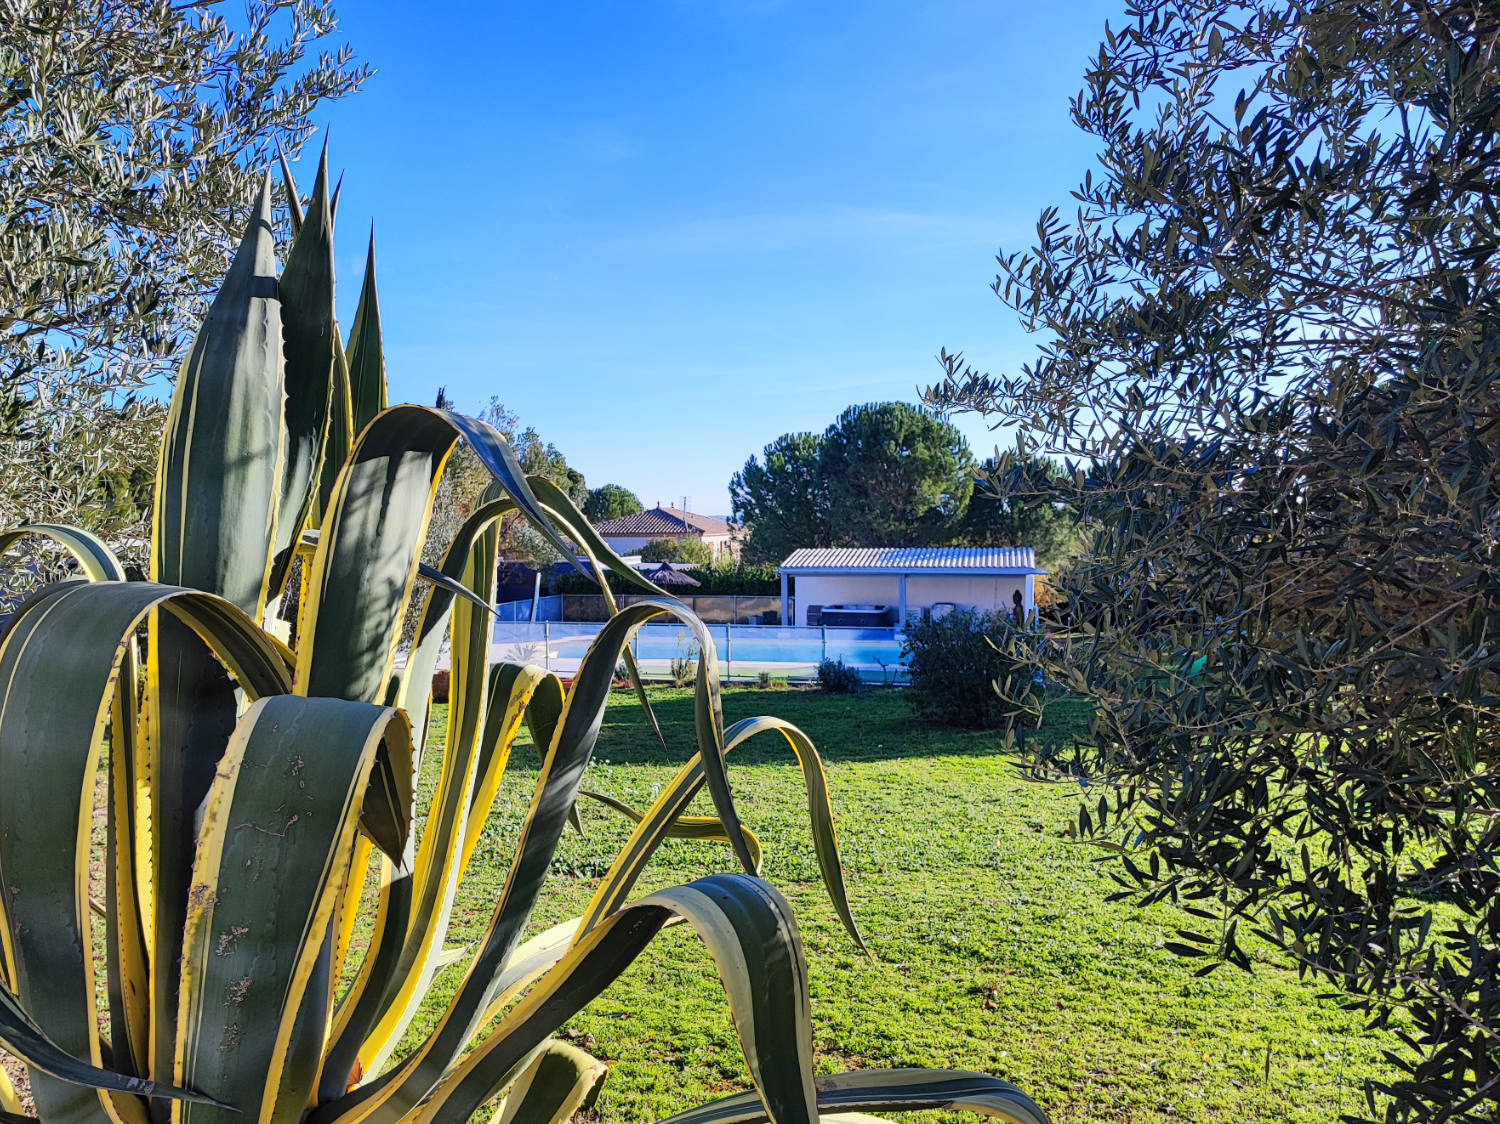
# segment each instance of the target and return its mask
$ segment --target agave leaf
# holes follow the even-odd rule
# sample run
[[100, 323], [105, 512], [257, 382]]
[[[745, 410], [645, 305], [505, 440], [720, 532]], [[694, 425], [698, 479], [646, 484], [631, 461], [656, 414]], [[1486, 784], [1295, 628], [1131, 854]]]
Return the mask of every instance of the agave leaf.
[[288, 207], [289, 220], [293, 236], [300, 232], [304, 219], [302, 203], [290, 165], [284, 151], [278, 145], [278, 160]]
[[[481, 609], [493, 613], [494, 609], [492, 604], [457, 580], [443, 571], [424, 562], [418, 564], [418, 578], [427, 583], [443, 587], [448, 593], [469, 601]], [[303, 531], [300, 542], [300, 548], [309, 558], [315, 553], [320, 534], [319, 530], [308, 528]], [[504, 500], [501, 512], [514, 510], [514, 505]]]
[[[340, 898], [334, 922], [335, 940], [331, 970], [331, 979], [341, 981], [358, 922], [362, 919], [361, 906], [374, 846], [367, 834], [357, 841], [349, 860], [349, 873], [344, 882], [345, 888]], [[388, 857], [382, 856], [384, 861], [389, 861]]]
[[[618, 606], [605, 574], [605, 567], [651, 594], [670, 596], [622, 559], [596, 531], [563, 490], [547, 477], [535, 474], [527, 478], [545, 511], [572, 540], [589, 563], [592, 575], [604, 598], [610, 616], [618, 612]], [[627, 645], [622, 654], [638, 700], [659, 742], [667, 749], [666, 740], [632, 650]], [[575, 826], [583, 830], [579, 821]]]
[[[106, 871], [106, 938], [111, 1036], [115, 1063], [120, 1069], [144, 1071], [148, 1065], [147, 1049], [149, 1028], [147, 949], [143, 918], [149, 897], [149, 881], [138, 877], [145, 856], [136, 853], [135, 778], [140, 774], [137, 697], [133, 689], [117, 691], [111, 707], [110, 743], [111, 799], [108, 811]], [[91, 581], [124, 581], [126, 574], [116, 555], [100, 537], [81, 528], [51, 524], [34, 524], [0, 533], [0, 556], [28, 537], [40, 537], [66, 549], [78, 562], [85, 578]], [[134, 643], [125, 646], [120, 671], [121, 683], [137, 683], [138, 657]], [[0, 1105], [4, 1105], [4, 1090], [0, 1088]]]
[[[254, 215], [229, 272], [180, 371], [164, 433], [154, 504], [151, 573], [153, 581], [190, 587], [221, 595], [258, 621], [264, 611], [278, 525], [278, 503], [284, 471], [282, 335], [268, 176]], [[174, 619], [152, 620], [148, 634], [146, 700], [135, 760], [137, 777], [150, 777], [151, 854], [141, 869], [153, 871], [148, 892], [141, 892], [142, 924], [151, 943], [150, 1020], [158, 1028], [169, 1028], [175, 1008], [175, 973], [191, 854], [192, 814], [204, 795], [236, 714], [234, 691], [223, 671], [189, 629]], [[160, 1077], [170, 1072], [170, 1030], [156, 1034], [150, 1070]], [[136, 1026], [126, 1039], [133, 1050], [140, 1036]]]
[[264, 608], [273, 547], [278, 531], [277, 503], [283, 477], [281, 301], [278, 294], [269, 177], [232, 265], [180, 370], [166, 424], [155, 494], [151, 580], [199, 589], [225, 597], [256, 620]]
[[[27, 1065], [58, 1079], [86, 1089], [111, 1091], [145, 1097], [163, 1097], [214, 1103], [211, 1099], [198, 1092], [158, 1084], [142, 1077], [120, 1073], [84, 1062], [63, 1050], [48, 1038], [25, 1012], [8, 988], [0, 987], [0, 1045]], [[7, 1076], [6, 1081], [8, 1111], [19, 1111], [20, 1105]]]
[[[417, 884], [414, 880], [416, 856], [414, 849], [398, 866], [388, 860], [382, 864], [380, 909], [366, 958], [338, 1010], [333, 1040], [320, 1081], [320, 1099], [328, 1100], [342, 1093], [359, 1063], [360, 1050], [379, 1021], [398, 1001], [403, 1008], [412, 998], [389, 990], [403, 984], [402, 964], [410, 971], [418, 942], [408, 942]], [[432, 672], [447, 624], [452, 615], [456, 586], [472, 597], [481, 599], [461, 578], [480, 586], [480, 574], [493, 575], [493, 545], [484, 548], [491, 561], [487, 566], [473, 557], [477, 545], [495, 537], [489, 532], [499, 518], [515, 507], [509, 500], [496, 499], [497, 485], [486, 492], [486, 499], [463, 524], [446, 553], [441, 572], [445, 580], [431, 590], [395, 701], [412, 716], [418, 760], [425, 740]], [[484, 656], [487, 660], [487, 633]]]
[[559, 527], [596, 563], [596, 579], [612, 602], [612, 593], [597, 573], [598, 564], [603, 566], [639, 588], [644, 593], [659, 596], [671, 596], [666, 591], [657, 586], [623, 559], [596, 530], [563, 490], [552, 480], [539, 474], [527, 475], [527, 481], [540, 503]]
[[[772, 1118], [782, 1124], [799, 1124], [815, 1119], [810, 1012], [806, 968], [794, 920], [787, 902], [769, 885], [746, 875], [718, 875], [656, 894], [608, 918], [548, 971], [501, 1021], [491, 1034], [438, 1082], [415, 1116], [421, 1124], [461, 1124], [492, 1096], [518, 1078], [528, 1060], [549, 1035], [614, 980], [674, 917], [690, 922], [709, 949], [728, 995], [731, 1013], [754, 1083]], [[333, 1105], [313, 1121], [363, 1118], [373, 1124], [392, 1122], [416, 1107], [410, 1083], [399, 1078], [421, 1068], [415, 1059], [395, 1071], [396, 1080], [373, 1083], [371, 1097], [350, 1096], [350, 1106]]]
[[334, 266], [332, 220], [329, 207], [326, 144], [320, 160], [308, 213], [292, 244], [279, 285], [282, 302], [281, 312], [286, 345], [284, 425], [285, 469], [276, 520], [275, 565], [269, 579], [270, 589], [279, 591], [287, 578], [298, 541], [316, 496], [330, 430], [338, 370], [338, 334], [334, 316]]
[[451, 746], [445, 746], [443, 776], [426, 820], [414, 878], [415, 896], [406, 938], [381, 1019], [370, 1033], [360, 1056], [364, 1071], [377, 1073], [417, 1013], [435, 975], [456, 892], [491, 809], [517, 730], [539, 689], [550, 684], [560, 694], [555, 677], [540, 669], [515, 665], [500, 665], [490, 670], [492, 694], [481, 745], [474, 748], [468, 728], [450, 726]]
[[376, 278], [376, 262], [374, 232], [372, 224], [362, 287], [347, 347], [348, 372], [355, 434], [361, 433], [380, 411], [387, 407], [387, 386]]
[[49, 541], [65, 549], [79, 564], [85, 578], [91, 581], [126, 580], [124, 567], [109, 546], [98, 536], [86, 530], [66, 525], [41, 523], [22, 526], [0, 533], [0, 557], [26, 538], [35, 537]]
[[35, 1119], [24, 1115], [24, 1107], [7, 1071], [0, 1066], [0, 1111], [6, 1119], [18, 1118], [28, 1120]]
[[[534, 744], [539, 747], [550, 747], [565, 704], [565, 695], [559, 677], [539, 668], [513, 664], [497, 664], [490, 668], [491, 682], [488, 713], [485, 720], [479, 747], [477, 775], [471, 800], [471, 813], [462, 850], [462, 864], [467, 868], [484, 828], [489, 812], [493, 805], [518, 732], [518, 722], [524, 717]], [[525, 710], [518, 715], [512, 700], [524, 691]], [[484, 815], [471, 814], [482, 808]]]
[[[754, 717], [735, 723], [723, 735], [726, 754], [760, 733], [778, 731], [792, 748], [802, 768], [816, 853], [825, 886], [845, 927], [860, 948], [867, 951], [847, 899], [827, 783], [820, 756], [806, 734], [793, 725], [775, 717]], [[584, 915], [581, 934], [622, 906], [650, 858], [683, 819], [683, 814], [706, 780], [700, 751], [667, 785], [647, 813], [638, 820], [637, 827], [600, 884]]]
[[395, 406], [381, 413], [360, 436], [336, 492], [315, 553], [304, 615], [308, 630], [299, 648], [298, 693], [372, 701], [381, 700], [390, 681], [401, 619], [409, 599], [438, 484], [446, 460], [458, 440], [464, 438], [521, 511], [567, 558], [573, 555], [539, 507], [510, 448], [492, 426], [448, 412], [414, 406]]
[[[663, 837], [729, 844], [729, 838], [719, 817], [678, 815], [666, 828]], [[623, 815], [639, 825], [645, 818], [645, 814], [609, 795], [588, 790], [580, 790], [580, 795], [602, 804]], [[755, 833], [742, 825], [743, 836], [755, 860], [754, 874], [760, 875], [763, 862], [764, 848]]]
[[[1012, 1124], [1048, 1124], [1048, 1115], [1016, 1086], [987, 1074], [959, 1071], [899, 1068], [849, 1072], [816, 1078], [817, 1102], [823, 1120], [844, 1119], [859, 1110], [896, 1111], [927, 1109], [966, 1111], [997, 1117]], [[738, 1094], [670, 1117], [660, 1124], [757, 1124], [768, 1119], [762, 1103], [754, 1094]]]
[[[409, 731], [399, 711], [367, 704], [283, 695], [258, 700], [239, 722], [204, 807], [185, 934], [176, 1048], [177, 1079], [205, 1088], [234, 1109], [188, 1107], [179, 1112], [183, 1124], [242, 1119], [254, 1109], [259, 1120], [287, 1124], [299, 1119], [311, 1093], [318, 1051], [287, 1049], [314, 983], [365, 802], [381, 794], [380, 760], [410, 776]], [[398, 836], [385, 842], [399, 853], [411, 820], [405, 819]], [[313, 1042], [321, 1042], [326, 1023], [312, 1024]]]
[[[459, 1057], [477, 1030], [499, 987], [499, 982], [534, 905], [596, 743], [609, 695], [615, 661], [637, 627], [662, 612], [676, 615], [705, 642], [707, 638], [703, 624], [679, 603], [660, 599], [627, 606], [605, 625], [582, 663], [545, 754], [530, 810], [521, 830], [515, 858], [483, 943], [437, 1029], [409, 1061], [356, 1091], [356, 1099], [385, 1096], [391, 1083], [403, 1086], [396, 1100], [410, 1107], [423, 1097]], [[722, 772], [722, 722], [710, 645], [699, 682], [697, 703], [701, 758], [718, 763], [723, 798], [718, 809], [748, 868], [754, 866]], [[361, 1054], [363, 1072], [374, 1073], [373, 1058], [386, 1056], [392, 1043], [374, 1037]]]
[[[155, 610], [167, 610], [193, 630], [232, 669], [249, 697], [285, 691], [290, 685], [286, 655], [230, 603], [207, 594], [146, 583], [62, 583], [38, 594], [18, 611], [0, 646], [0, 774], [8, 779], [0, 788], [0, 876], [10, 891], [4, 901], [0, 940], [19, 1002], [60, 1049], [97, 1067], [103, 1062], [92, 957], [92, 915], [87, 898], [88, 843], [96, 769], [117, 686], [117, 675], [140, 621]], [[100, 1097], [128, 1119], [144, 1119], [138, 1107], [119, 1094], [89, 1092], [34, 1071], [32, 1088], [43, 1117], [59, 1119], [101, 1111]], [[36, 815], [37, 808], [74, 809], [74, 815]]]
[[332, 393], [329, 408], [328, 425], [312, 516], [313, 522], [321, 522], [323, 514], [328, 510], [339, 474], [347, 460], [356, 434], [351, 403], [350, 376], [347, 365], [347, 358], [335, 327], [331, 338], [335, 353]]
[[549, 1041], [528, 1066], [506, 1097], [497, 1118], [498, 1124], [567, 1124], [575, 1114], [591, 1105], [607, 1075], [607, 1067], [583, 1051], [564, 1043]]
[[[462, 842], [468, 833], [471, 817], [482, 822], [490, 805], [476, 806], [473, 800], [480, 759], [479, 746], [488, 708], [487, 697], [491, 679], [487, 666], [490, 641], [487, 613], [461, 600], [452, 607], [452, 656], [448, 718], [440, 776], [417, 848], [414, 876], [414, 900], [405, 941], [395, 969], [395, 991], [372, 1035], [394, 1043], [416, 1013], [436, 971], [435, 962], [446, 937], [452, 906], [464, 868]], [[498, 547], [498, 529], [491, 519], [466, 552], [461, 584], [488, 599], [493, 593]], [[507, 695], [507, 712], [502, 721], [513, 731], [518, 728], [537, 681], [547, 674], [539, 670], [515, 669], [512, 675], [497, 675], [497, 685]], [[379, 1057], [366, 1068], [379, 1068]]]
[[515, 509], [513, 502], [505, 498], [498, 485], [492, 484], [486, 491], [476, 509], [463, 524], [446, 550], [440, 571], [444, 581], [430, 583], [440, 588], [429, 591], [412, 648], [400, 677], [396, 701], [413, 717], [415, 741], [419, 756], [426, 743], [426, 720], [430, 705], [432, 678], [452, 616], [453, 599], [461, 588], [469, 599], [478, 597], [460, 581], [467, 564], [467, 557], [476, 542], [494, 522]]

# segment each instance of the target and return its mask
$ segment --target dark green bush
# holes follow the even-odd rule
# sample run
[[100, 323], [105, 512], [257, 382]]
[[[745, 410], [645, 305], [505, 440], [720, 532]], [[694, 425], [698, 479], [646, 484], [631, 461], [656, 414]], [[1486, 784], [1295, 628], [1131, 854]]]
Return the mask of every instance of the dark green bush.
[[1001, 728], [1013, 725], [1034, 725], [1041, 706], [1041, 692], [1028, 651], [1033, 643], [1030, 634], [1017, 629], [1005, 614], [960, 610], [936, 620], [922, 620], [908, 626], [903, 651], [910, 683], [909, 698], [922, 717], [941, 724], [970, 728]]
[[856, 692], [862, 687], [862, 680], [858, 670], [854, 667], [845, 664], [841, 659], [835, 660], [824, 659], [819, 665], [817, 675], [819, 685], [825, 691], [836, 694], [851, 694]]
[[697, 567], [690, 571], [692, 577], [701, 584], [692, 592], [703, 595], [778, 596], [780, 592], [779, 568], [775, 565], [759, 565], [747, 564], [737, 561], [722, 562], [709, 567]]
[[[752, 565], [731, 562], [693, 568], [688, 572], [699, 584], [698, 588], [686, 590], [687, 594], [702, 595], [778, 596], [780, 592], [779, 568], [773, 565]], [[598, 594], [598, 586], [587, 576], [571, 571], [556, 577], [551, 583], [551, 593]], [[607, 577], [611, 588], [615, 593], [636, 593], [640, 589], [611, 573]]]

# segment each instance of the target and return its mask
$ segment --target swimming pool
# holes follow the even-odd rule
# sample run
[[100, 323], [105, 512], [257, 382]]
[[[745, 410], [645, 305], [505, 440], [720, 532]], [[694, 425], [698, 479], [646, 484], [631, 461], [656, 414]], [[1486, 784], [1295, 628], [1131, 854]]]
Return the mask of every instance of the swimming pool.
[[[895, 682], [905, 676], [901, 660], [901, 633], [891, 628], [817, 628], [713, 624], [705, 626], [713, 642], [723, 678], [756, 678], [763, 672], [789, 680], [814, 679], [818, 664], [825, 659], [840, 660], [859, 669], [862, 677], [871, 682]], [[500, 622], [495, 625], [491, 648], [491, 661], [532, 663], [564, 675], [573, 674], [602, 627], [599, 623], [549, 622]], [[631, 647], [645, 675], [667, 675], [674, 659], [689, 658], [697, 649], [692, 634], [680, 624], [646, 624], [637, 633]]]

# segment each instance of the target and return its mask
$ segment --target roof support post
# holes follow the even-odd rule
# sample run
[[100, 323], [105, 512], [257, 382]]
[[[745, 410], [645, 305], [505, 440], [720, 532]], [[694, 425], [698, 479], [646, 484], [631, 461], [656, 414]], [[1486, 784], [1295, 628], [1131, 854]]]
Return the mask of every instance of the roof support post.
[[907, 598], [907, 574], [903, 573], [899, 576], [898, 611], [898, 626], [903, 632], [906, 628], [908, 607]]
[[782, 628], [790, 627], [795, 623], [789, 619], [789, 577], [783, 569], [780, 573], [780, 594], [781, 602], [780, 619]]

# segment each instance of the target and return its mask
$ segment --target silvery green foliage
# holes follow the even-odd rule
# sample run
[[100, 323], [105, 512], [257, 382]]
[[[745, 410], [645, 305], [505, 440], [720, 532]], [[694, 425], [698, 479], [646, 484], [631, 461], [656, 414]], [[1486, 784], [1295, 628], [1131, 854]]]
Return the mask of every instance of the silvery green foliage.
[[311, 132], [315, 107], [355, 90], [367, 73], [344, 48], [332, 53], [309, 53], [336, 28], [327, 0], [250, 0], [246, 5], [186, 4], [157, 0], [0, 0], [0, 397], [5, 407], [0, 455], [0, 524], [62, 519], [102, 531], [118, 541], [144, 537], [144, 508], [121, 509], [100, 482], [114, 474], [152, 474], [161, 412], [132, 403], [131, 396], [172, 374], [176, 353], [191, 337], [245, 220], [257, 177], [275, 160], [278, 143], [294, 154]]
[[1094, 743], [1044, 762], [1120, 783], [1080, 813], [1079, 829], [1115, 845], [1126, 895], [1179, 901], [1195, 917], [1172, 947], [1185, 954], [1250, 967], [1252, 931], [1400, 1036], [1392, 1081], [1369, 1088], [1364, 1113], [1392, 1121], [1493, 1121], [1500, 1094], [1500, 688], [1497, 449], [1500, 445], [1500, 283], [1493, 265], [1500, 238], [1500, 15], [1493, 4], [1394, 0], [1238, 3], [1155, 0], [1133, 4], [1124, 25], [1110, 30], [1073, 106], [1075, 122], [1099, 139], [1100, 159], [1076, 192], [1076, 212], [1045, 211], [1031, 251], [1002, 254], [996, 291], [1044, 341], [1034, 362], [1011, 374], [985, 376], [951, 354], [932, 404], [979, 410], [1035, 448], [1071, 460], [1066, 477], [1043, 485], [1001, 465], [1010, 487], [1074, 505], [1094, 532], [1090, 552], [1061, 580], [1056, 642], [1037, 655], [1052, 679], [1096, 701]]

